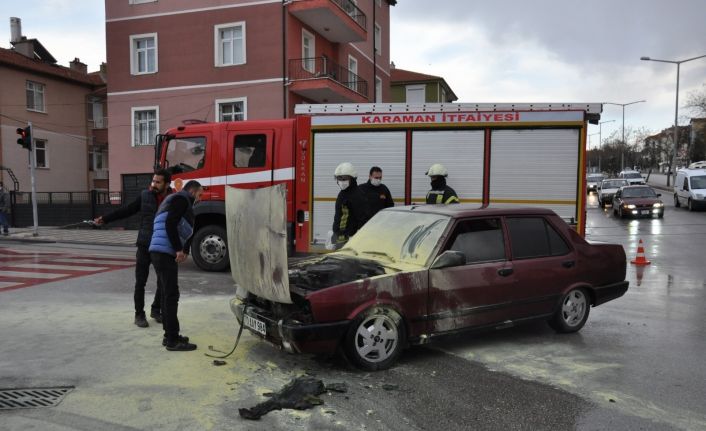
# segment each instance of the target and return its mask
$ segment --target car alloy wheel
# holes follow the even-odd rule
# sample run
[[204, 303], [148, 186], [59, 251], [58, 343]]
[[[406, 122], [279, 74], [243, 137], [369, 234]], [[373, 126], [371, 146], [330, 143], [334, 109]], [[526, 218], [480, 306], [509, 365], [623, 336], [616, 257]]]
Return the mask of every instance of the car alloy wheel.
[[557, 332], [566, 333], [575, 332], [581, 329], [584, 325], [588, 317], [590, 308], [590, 301], [585, 290], [580, 288], [576, 288], [568, 292], [562, 299], [560, 306], [550, 322], [550, 324]]
[[349, 358], [359, 366], [368, 370], [380, 370], [388, 368], [392, 365], [399, 355], [406, 339], [404, 322], [398, 312], [386, 307], [373, 307], [360, 315], [350, 327], [346, 337], [345, 350]]

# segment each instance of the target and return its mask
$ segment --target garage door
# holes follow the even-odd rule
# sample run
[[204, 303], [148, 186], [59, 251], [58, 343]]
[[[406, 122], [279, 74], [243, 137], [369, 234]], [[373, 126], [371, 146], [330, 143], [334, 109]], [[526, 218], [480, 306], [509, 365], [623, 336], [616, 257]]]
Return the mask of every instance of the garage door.
[[527, 206], [548, 208], [553, 210], [564, 219], [577, 219], [578, 162], [580, 141], [578, 129], [523, 129], [521, 130], [492, 130], [491, 135], [490, 205], [498, 207], [513, 206]]

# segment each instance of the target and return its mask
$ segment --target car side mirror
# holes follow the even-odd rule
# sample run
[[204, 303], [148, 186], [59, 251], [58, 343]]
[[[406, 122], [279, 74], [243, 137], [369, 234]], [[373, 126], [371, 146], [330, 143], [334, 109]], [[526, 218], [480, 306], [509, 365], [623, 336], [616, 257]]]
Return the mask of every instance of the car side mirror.
[[657, 197], [660, 197], [661, 195], [661, 193], [657, 193]]
[[466, 257], [464, 253], [458, 251], [452, 250], [448, 250], [440, 254], [431, 265], [431, 269], [439, 269], [443, 268], [461, 266], [466, 264]]

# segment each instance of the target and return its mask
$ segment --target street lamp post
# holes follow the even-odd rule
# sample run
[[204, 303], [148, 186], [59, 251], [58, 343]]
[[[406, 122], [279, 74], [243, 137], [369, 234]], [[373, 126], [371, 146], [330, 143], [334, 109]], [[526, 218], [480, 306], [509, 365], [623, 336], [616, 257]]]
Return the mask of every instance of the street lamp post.
[[599, 151], [598, 166], [599, 172], [603, 173], [602, 172], [601, 164], [602, 148], [602, 124], [606, 123], [615, 122], [615, 120], [609, 120], [607, 121], [599, 122]]
[[[622, 107], [622, 143], [625, 147], [626, 144], [625, 137], [625, 120], [624, 122], [625, 116], [625, 106], [626, 106], [638, 103], [646, 102], [646, 100], [638, 100], [640, 101], [635, 101], [627, 103], [621, 104], [622, 103], [603, 102], [606, 104], [620, 106]], [[620, 170], [624, 169], [624, 151], [625, 150], [621, 149], [621, 155]]]
[[673, 154], [669, 164], [669, 170], [667, 176], [667, 188], [670, 184], [670, 173], [674, 164], [676, 163], [678, 142], [678, 111], [679, 89], [680, 64], [686, 62], [706, 57], [706, 55], [702, 55], [700, 56], [694, 57], [687, 59], [678, 61], [654, 59], [646, 56], [641, 57], [640, 60], [647, 61], [652, 61], [676, 64], [677, 65], [676, 84], [676, 93], [675, 116], [674, 122], [673, 145]]

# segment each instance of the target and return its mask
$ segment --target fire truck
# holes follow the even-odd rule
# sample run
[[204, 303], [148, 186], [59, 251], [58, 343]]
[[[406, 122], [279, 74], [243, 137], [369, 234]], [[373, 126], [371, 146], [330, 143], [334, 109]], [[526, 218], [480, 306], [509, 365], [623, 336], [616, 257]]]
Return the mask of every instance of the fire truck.
[[585, 228], [585, 168], [587, 124], [599, 122], [602, 107], [601, 103], [565, 104], [462, 104], [305, 104], [296, 106], [294, 118], [275, 120], [185, 124], [157, 136], [155, 149], [156, 167], [168, 169], [173, 175], [173, 187], [179, 190], [188, 180], [198, 180], [204, 187], [202, 201], [194, 208], [196, 219], [192, 255], [199, 268], [211, 271], [226, 270], [229, 261], [226, 236], [225, 187], [259, 188], [282, 183], [286, 185], [288, 240], [291, 253], [323, 251], [327, 233], [331, 229], [338, 188], [333, 175], [336, 166], [343, 161], [351, 162], [358, 170], [358, 183], [365, 183], [370, 166], [380, 166], [383, 171], [383, 178], [397, 205], [423, 204], [430, 185], [425, 173], [432, 163], [442, 163], [449, 171], [448, 184], [456, 190], [461, 202], [487, 206], [525, 206], [550, 208], [574, 227], [583, 236]]

